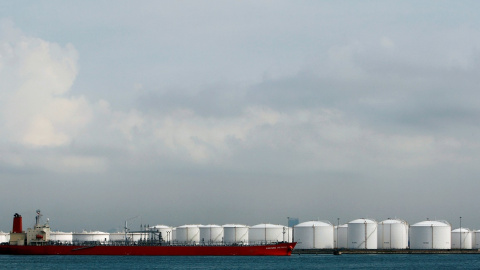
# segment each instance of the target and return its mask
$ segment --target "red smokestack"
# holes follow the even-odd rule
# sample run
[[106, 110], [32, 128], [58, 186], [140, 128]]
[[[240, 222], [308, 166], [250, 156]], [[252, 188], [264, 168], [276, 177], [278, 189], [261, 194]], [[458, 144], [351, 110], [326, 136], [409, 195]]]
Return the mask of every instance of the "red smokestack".
[[22, 216], [17, 213], [14, 214], [13, 224], [13, 228], [12, 233], [22, 233]]

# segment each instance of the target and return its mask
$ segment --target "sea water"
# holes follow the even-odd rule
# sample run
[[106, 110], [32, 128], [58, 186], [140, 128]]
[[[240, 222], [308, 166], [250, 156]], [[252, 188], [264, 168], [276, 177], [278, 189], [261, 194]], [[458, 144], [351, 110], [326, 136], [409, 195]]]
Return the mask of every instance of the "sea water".
[[30, 256], [0, 255], [0, 269], [129, 269], [480, 269], [480, 254], [373, 254], [345, 254], [340, 256], [328, 255], [294, 255], [286, 257], [242, 257], [224, 256], [214, 257], [192, 256], [188, 257], [164, 256]]

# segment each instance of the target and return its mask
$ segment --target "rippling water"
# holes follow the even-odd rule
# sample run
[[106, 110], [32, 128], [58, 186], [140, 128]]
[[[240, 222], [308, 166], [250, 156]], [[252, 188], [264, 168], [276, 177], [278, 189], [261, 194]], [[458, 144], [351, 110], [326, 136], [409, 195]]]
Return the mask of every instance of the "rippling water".
[[0, 255], [0, 269], [6, 269], [330, 269], [334, 268], [343, 269], [347, 268], [362, 269], [469, 269], [480, 269], [480, 255], [476, 254], [413, 254], [397, 254], [363, 255], [344, 254], [340, 256], [326, 255], [293, 255], [288, 257], [170, 257], [156, 256], [152, 257], [134, 256], [24, 256]]

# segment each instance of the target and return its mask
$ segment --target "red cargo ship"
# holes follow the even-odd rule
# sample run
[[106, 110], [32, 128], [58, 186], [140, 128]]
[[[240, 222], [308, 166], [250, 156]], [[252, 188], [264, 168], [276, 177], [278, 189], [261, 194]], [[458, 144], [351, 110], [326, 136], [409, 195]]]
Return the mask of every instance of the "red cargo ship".
[[225, 245], [219, 246], [173, 246], [169, 245], [163, 246], [127, 246], [97, 245], [90, 246], [64, 245], [25, 246], [5, 245], [0, 245], [0, 254], [23, 255], [139, 255], [162, 256], [290, 256], [296, 243], [277, 243], [279, 244], [250, 246], [251, 245], [237, 246], [229, 246]]
[[14, 217], [13, 229], [10, 235], [10, 242], [7, 244], [0, 245], [0, 254], [23, 255], [123, 255], [170, 256], [290, 256], [296, 244], [295, 242], [290, 243], [282, 242], [260, 245], [173, 245], [165, 244], [159, 241], [130, 242], [104, 244], [56, 244], [48, 240], [50, 229], [48, 225], [39, 225], [40, 212], [37, 211], [37, 221], [34, 229], [28, 229], [26, 234], [22, 229], [22, 217], [16, 213]]

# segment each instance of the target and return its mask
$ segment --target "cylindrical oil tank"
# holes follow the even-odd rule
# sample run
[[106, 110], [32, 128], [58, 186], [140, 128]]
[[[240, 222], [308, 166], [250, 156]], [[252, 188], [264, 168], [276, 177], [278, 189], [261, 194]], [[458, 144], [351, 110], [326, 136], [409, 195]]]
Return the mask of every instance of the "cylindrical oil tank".
[[160, 237], [163, 243], [164, 242], [170, 243], [172, 240], [173, 235], [172, 234], [172, 227], [164, 225], [156, 225], [149, 228], [149, 229], [151, 232], [151, 236], [150, 236], [152, 240], [159, 240]]
[[476, 231], [474, 230], [471, 231], [472, 235], [472, 249], [478, 249], [476, 246]]
[[331, 223], [327, 222], [317, 221], [309, 221], [298, 224], [294, 226], [294, 241], [297, 242], [296, 249], [329, 249], [334, 248], [334, 227]]
[[291, 227], [286, 227], [287, 229], [286, 233], [284, 235], [283, 241], [286, 242], [293, 242], [293, 228]]
[[335, 226], [334, 227], [334, 247], [337, 248], [348, 248], [348, 224], [341, 224], [343, 225]]
[[50, 240], [58, 243], [67, 244], [71, 244], [73, 241], [73, 233], [71, 232], [65, 232], [55, 231], [51, 231], [50, 234]]
[[121, 241], [125, 241], [125, 233], [123, 232], [117, 232], [115, 233], [110, 233], [109, 236], [109, 240], [114, 242]]
[[249, 228], [249, 235], [248, 239], [250, 244], [259, 244], [264, 243], [281, 242], [284, 238], [284, 234], [288, 233], [288, 226], [269, 224], [259, 224]]
[[205, 226], [200, 226], [200, 243], [203, 244], [218, 244], [223, 242], [224, 232], [224, 230], [222, 226], [216, 225], [203, 225]]
[[81, 232], [74, 232], [72, 235], [72, 241], [75, 242], [96, 242], [105, 243], [109, 241], [109, 233], [97, 231], [92, 231], [90, 232], [85, 231]]
[[0, 233], [0, 243], [8, 243], [10, 240], [10, 234], [8, 233], [6, 233], [2, 231]]
[[451, 226], [448, 222], [444, 221], [433, 221], [427, 220], [411, 225], [410, 230], [410, 249], [451, 249]]
[[200, 231], [199, 226], [201, 225], [181, 225], [183, 226], [176, 227], [176, 239], [177, 243], [182, 244], [195, 245], [199, 244], [200, 240]]
[[480, 230], [476, 230], [471, 233], [473, 233], [472, 236], [472, 248], [475, 249], [480, 249]]
[[226, 224], [222, 226], [224, 229], [224, 243], [227, 244], [248, 244], [249, 232], [248, 226], [239, 224]]
[[380, 249], [408, 249], [408, 235], [409, 226], [407, 222], [403, 220], [397, 219], [388, 219], [378, 223], [378, 232], [377, 239], [378, 243], [377, 248]]
[[454, 249], [472, 249], [473, 245], [472, 244], [472, 236], [473, 234], [471, 230], [467, 228], [460, 228], [453, 230], [451, 233], [451, 248]]
[[361, 219], [357, 219], [349, 222], [347, 231], [348, 243], [348, 249], [377, 249], [377, 223], [375, 220], [362, 218]]

